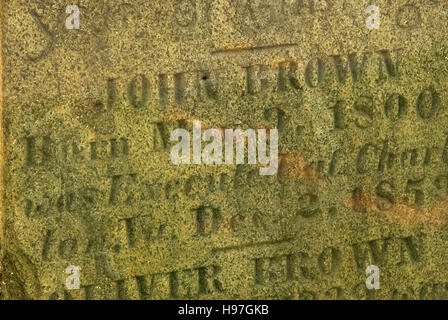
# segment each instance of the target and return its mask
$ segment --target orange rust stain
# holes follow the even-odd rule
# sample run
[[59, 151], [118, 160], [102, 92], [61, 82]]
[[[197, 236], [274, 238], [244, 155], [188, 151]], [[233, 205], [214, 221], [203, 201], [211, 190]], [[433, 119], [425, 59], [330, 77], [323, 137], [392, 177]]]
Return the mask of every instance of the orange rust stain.
[[279, 175], [285, 178], [290, 179], [300, 179], [313, 184], [324, 184], [328, 183], [328, 179], [323, 175], [316, 170], [306, 159], [298, 153], [288, 153], [286, 154], [281, 154], [279, 157]]
[[416, 204], [398, 203], [393, 204], [384, 202], [384, 200], [372, 194], [365, 192], [360, 192], [348, 199], [347, 203], [349, 207], [358, 212], [363, 213], [369, 216], [378, 218], [389, 223], [399, 225], [404, 227], [413, 228], [425, 226], [429, 227], [442, 228], [448, 226], [448, 200], [446, 196], [432, 204], [427, 206], [421, 206]]

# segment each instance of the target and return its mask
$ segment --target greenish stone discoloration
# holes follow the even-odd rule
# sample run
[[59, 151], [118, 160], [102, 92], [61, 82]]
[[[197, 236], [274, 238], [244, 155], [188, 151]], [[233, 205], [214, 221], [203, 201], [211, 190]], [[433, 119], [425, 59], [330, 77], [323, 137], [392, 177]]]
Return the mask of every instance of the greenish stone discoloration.
[[[225, 299], [257, 298], [280, 299], [447, 299], [447, 240], [448, 144], [446, 127], [448, 111], [447, 5], [440, 1], [420, 1], [411, 8], [403, 1], [380, 1], [381, 29], [366, 29], [365, 2], [313, 1], [313, 7], [292, 1], [81, 1], [81, 30], [65, 30], [65, 7], [57, 1], [31, 1], [5, 0], [2, 13], [4, 171], [2, 293], [5, 299]], [[191, 132], [193, 120], [200, 120], [205, 128], [277, 128], [279, 132], [279, 172], [273, 176], [260, 176], [257, 165], [173, 165], [170, 161], [170, 131], [181, 126]], [[381, 267], [381, 289], [370, 291], [365, 288], [365, 268], [371, 264]], [[65, 269], [72, 264], [81, 268], [81, 290], [67, 290]]]

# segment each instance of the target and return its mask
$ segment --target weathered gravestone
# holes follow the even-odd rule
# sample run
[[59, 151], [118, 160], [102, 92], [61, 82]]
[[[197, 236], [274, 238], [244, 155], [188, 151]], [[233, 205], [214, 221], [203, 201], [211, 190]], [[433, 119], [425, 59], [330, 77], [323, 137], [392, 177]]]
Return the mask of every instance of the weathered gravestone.
[[[62, 1], [3, 0], [2, 7], [2, 147], [1, 278], [4, 299], [137, 299], [218, 298], [329, 299], [448, 298], [448, 4], [445, 0], [374, 1], [380, 12], [379, 29], [367, 27], [366, 1], [292, 0], [259, 1], [233, 0], [73, 1], [79, 10], [79, 29]], [[260, 164], [174, 164], [170, 158], [172, 131], [180, 127], [192, 133], [194, 121], [200, 121], [203, 129], [279, 129], [278, 171], [272, 175], [259, 175]], [[366, 268], [372, 265], [380, 268], [379, 289], [366, 288]]]

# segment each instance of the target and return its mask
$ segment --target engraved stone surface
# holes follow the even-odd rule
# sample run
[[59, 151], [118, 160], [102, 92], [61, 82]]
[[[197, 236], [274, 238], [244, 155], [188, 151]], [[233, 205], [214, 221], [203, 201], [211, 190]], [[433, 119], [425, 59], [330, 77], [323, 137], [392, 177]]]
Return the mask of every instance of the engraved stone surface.
[[[445, 0], [375, 1], [381, 12], [379, 30], [366, 27], [366, 1], [328, 0], [80, 0], [75, 3], [79, 8], [80, 28], [66, 29], [66, 3], [56, 0], [3, 0], [1, 9], [2, 53], [2, 122], [1, 299], [243, 299], [421, 299], [448, 299], [448, 4]], [[260, 176], [258, 164], [175, 165], [170, 159], [172, 130], [181, 127], [192, 133], [194, 121], [201, 121], [202, 129], [279, 129], [279, 166], [277, 174]], [[380, 269], [380, 290], [366, 288], [366, 268], [372, 264]], [[67, 286], [69, 266], [79, 268], [79, 290]]]

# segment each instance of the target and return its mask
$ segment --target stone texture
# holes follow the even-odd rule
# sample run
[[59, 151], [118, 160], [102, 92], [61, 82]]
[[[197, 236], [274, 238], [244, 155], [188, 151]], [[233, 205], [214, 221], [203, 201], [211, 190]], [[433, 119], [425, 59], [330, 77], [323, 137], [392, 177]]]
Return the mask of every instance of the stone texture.
[[[55, 0], [4, 0], [2, 4], [2, 130], [4, 142], [2, 161], [1, 280], [4, 299], [147, 299], [206, 298], [333, 299], [448, 298], [447, 194], [448, 190], [448, 38], [448, 8], [445, 0], [375, 1], [381, 12], [381, 29], [372, 31], [365, 26], [367, 1], [287, 0], [264, 1], [230, 0], [76, 1], [81, 13], [81, 30], [65, 29], [65, 4]], [[280, 133], [280, 168], [276, 176], [260, 176], [254, 165], [173, 165], [170, 161], [170, 131], [179, 127], [190, 129], [194, 119], [209, 128], [278, 128]], [[380, 290], [366, 290], [366, 266], [375, 264], [381, 269]], [[66, 290], [66, 266], [80, 266], [81, 290]]]

